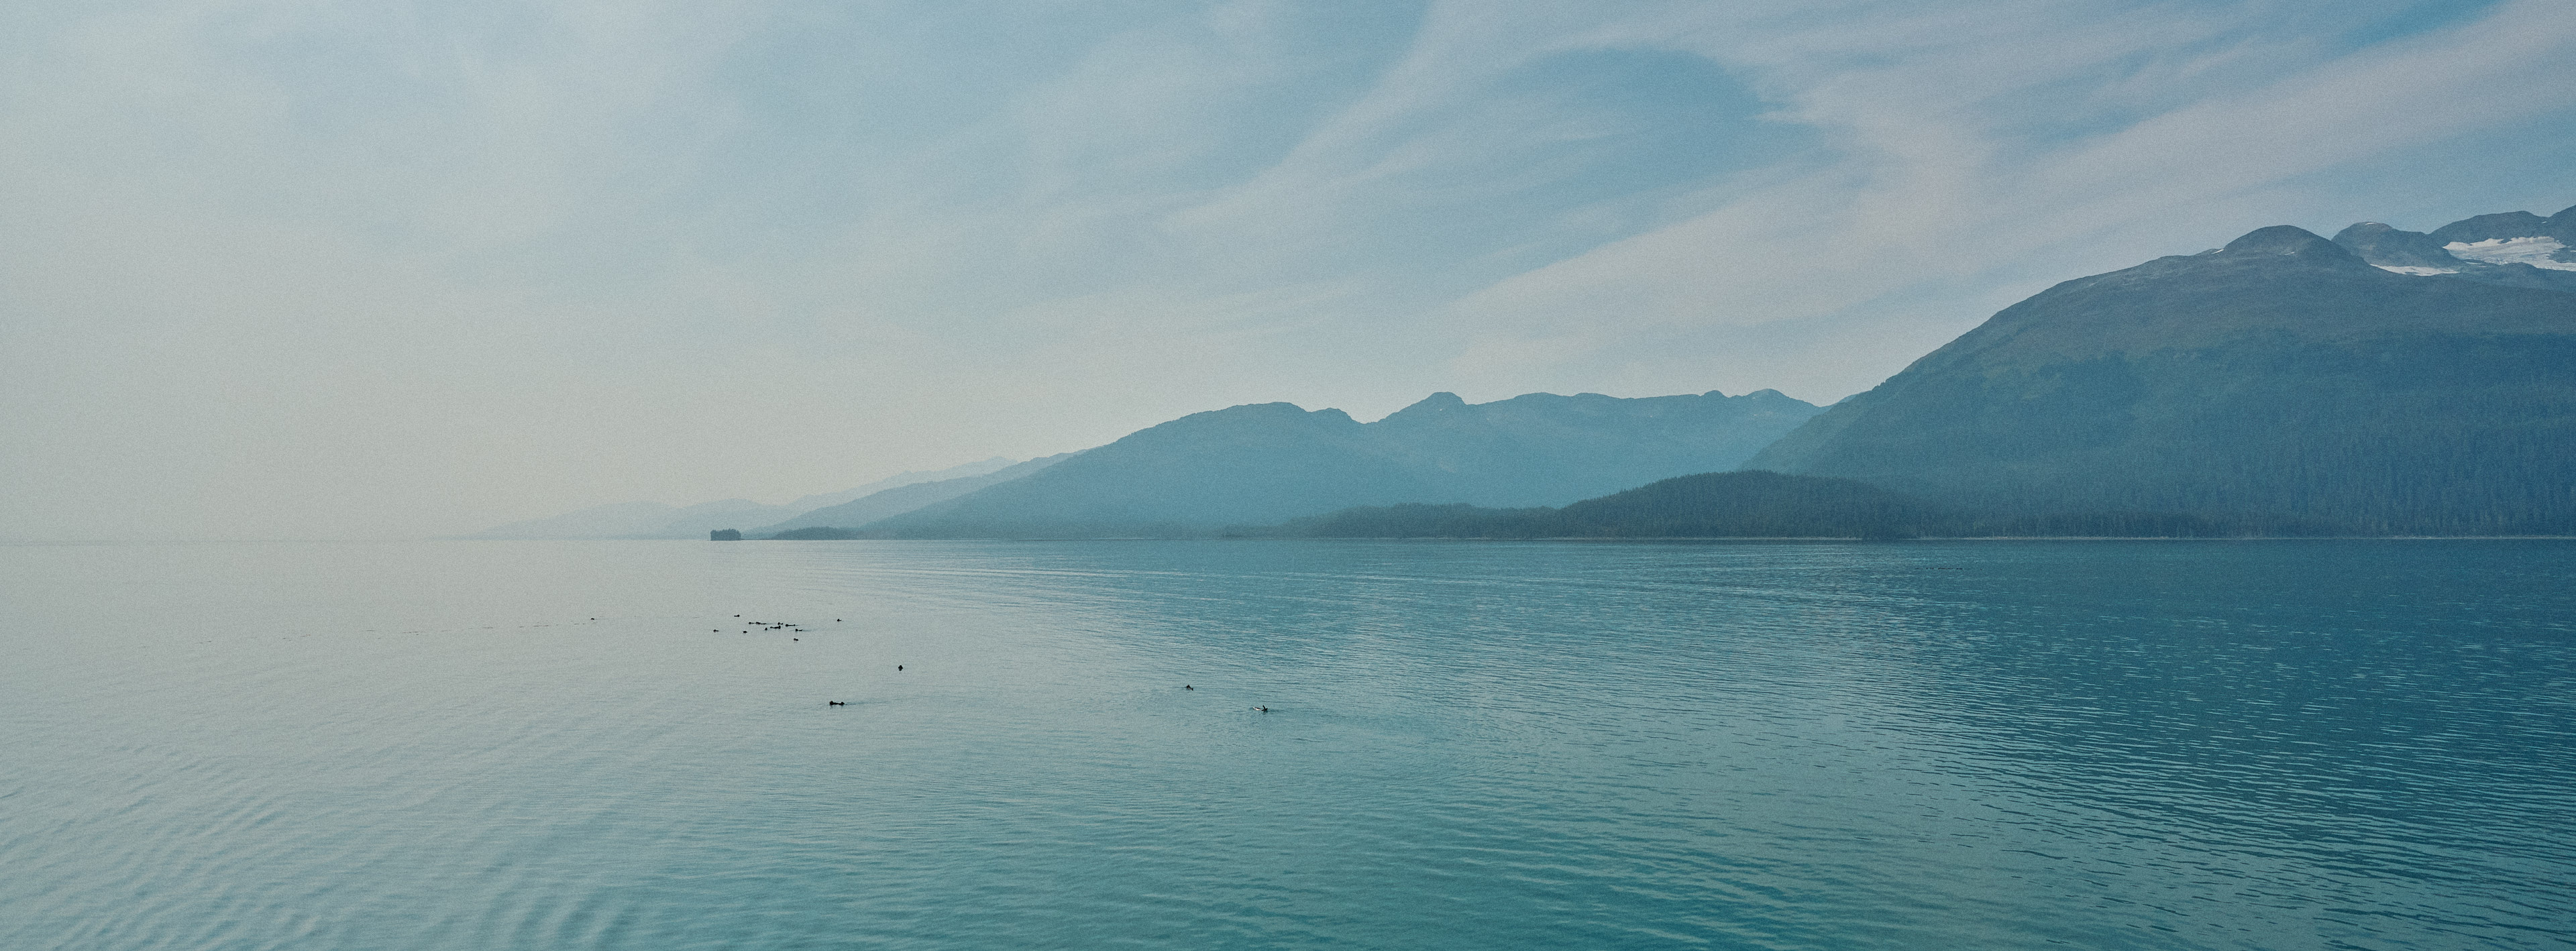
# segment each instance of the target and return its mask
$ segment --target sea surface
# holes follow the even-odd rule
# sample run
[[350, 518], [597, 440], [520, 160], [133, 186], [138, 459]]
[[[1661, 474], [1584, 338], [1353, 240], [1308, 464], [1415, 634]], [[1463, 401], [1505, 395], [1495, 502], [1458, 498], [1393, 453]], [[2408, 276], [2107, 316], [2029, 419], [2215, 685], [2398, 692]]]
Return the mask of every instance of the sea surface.
[[2576, 543], [2539, 540], [1781, 543], [963, 542], [509, 542], [0, 546], [0, 949], [1534, 948], [2421, 948], [2576, 948]]

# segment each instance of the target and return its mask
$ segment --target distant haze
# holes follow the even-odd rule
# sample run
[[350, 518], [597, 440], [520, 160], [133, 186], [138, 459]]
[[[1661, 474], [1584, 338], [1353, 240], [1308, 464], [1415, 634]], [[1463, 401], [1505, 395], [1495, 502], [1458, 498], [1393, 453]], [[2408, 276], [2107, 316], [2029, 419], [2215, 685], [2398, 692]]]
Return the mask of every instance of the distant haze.
[[2053, 284], [2287, 223], [2325, 234], [2366, 219], [2420, 232], [2473, 213], [2559, 210], [2576, 196], [2576, 8], [2565, 1], [2216, 4], [2081, 2], [1196, 3], [886, 2], [309, 4], [254, 0], [146, 0], [110, 5], [23, 2], [0, 9], [0, 539], [373, 538], [460, 534], [610, 504], [789, 500], [1000, 455], [1020, 460], [1087, 448], [1189, 413], [1278, 400], [1373, 420], [1438, 390], [1480, 403], [1537, 391], [1642, 396], [1774, 388], [1819, 405], [1868, 388], [2009, 304]]
[[1012, 468], [1015, 460], [997, 457], [938, 470], [910, 471], [846, 490], [808, 495], [781, 504], [767, 505], [743, 499], [730, 499], [679, 507], [651, 502], [633, 502], [596, 506], [544, 519], [526, 520], [485, 530], [467, 537], [483, 539], [703, 539], [713, 530], [763, 524], [795, 517], [817, 509], [832, 508], [891, 489], [985, 475]]

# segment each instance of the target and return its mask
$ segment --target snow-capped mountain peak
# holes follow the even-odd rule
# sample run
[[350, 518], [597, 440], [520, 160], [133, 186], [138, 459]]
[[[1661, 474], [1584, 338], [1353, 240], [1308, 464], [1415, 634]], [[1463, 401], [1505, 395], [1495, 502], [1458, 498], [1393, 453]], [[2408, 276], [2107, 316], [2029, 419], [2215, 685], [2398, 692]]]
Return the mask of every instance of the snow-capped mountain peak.
[[2476, 216], [2451, 223], [2429, 233], [2404, 231], [2380, 222], [2360, 222], [2337, 234], [2333, 241], [2382, 270], [2413, 276], [2451, 276], [2485, 283], [2576, 291], [2576, 206], [2548, 218], [2521, 211]]
[[2544, 236], [2527, 236], [2512, 238], [2500, 238], [2471, 242], [2451, 242], [2444, 249], [2455, 257], [2493, 265], [2522, 264], [2555, 270], [2576, 271], [2576, 255], [2556, 238]]

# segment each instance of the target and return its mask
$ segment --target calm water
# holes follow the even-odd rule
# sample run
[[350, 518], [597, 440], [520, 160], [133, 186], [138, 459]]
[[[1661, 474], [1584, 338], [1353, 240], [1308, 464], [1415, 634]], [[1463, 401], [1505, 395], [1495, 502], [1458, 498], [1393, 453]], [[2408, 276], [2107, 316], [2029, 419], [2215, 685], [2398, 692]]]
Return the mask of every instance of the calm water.
[[[0, 948], [1820, 948], [2570, 948], [2576, 931], [2576, 543], [2524, 542], [1669, 544], [1210, 542], [998, 543], [500, 543], [16, 546], [0, 558]], [[803, 622], [803, 632], [744, 630], [751, 620]]]

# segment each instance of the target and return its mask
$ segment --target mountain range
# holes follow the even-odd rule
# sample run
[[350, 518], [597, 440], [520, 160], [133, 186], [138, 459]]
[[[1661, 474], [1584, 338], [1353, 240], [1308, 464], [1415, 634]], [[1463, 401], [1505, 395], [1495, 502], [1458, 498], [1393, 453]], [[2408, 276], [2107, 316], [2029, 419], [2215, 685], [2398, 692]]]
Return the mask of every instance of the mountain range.
[[1187, 416], [1131, 434], [1030, 475], [836, 534], [872, 537], [1077, 537], [1203, 535], [1227, 526], [1313, 515], [1351, 506], [1429, 501], [1509, 506], [1561, 504], [1676, 475], [1732, 468], [1821, 409], [1766, 389], [1732, 398], [1719, 393], [1627, 399], [1595, 394], [1534, 394], [1478, 405], [1441, 392], [1375, 422], [1361, 423], [1337, 409], [1309, 411], [1288, 403], [1252, 404]]
[[2576, 534], [2576, 292], [2576, 207], [2547, 218], [2522, 212], [2476, 216], [2424, 234], [2361, 222], [2330, 241], [2293, 226], [2261, 228], [2218, 249], [2066, 282], [2011, 307], [1869, 391], [1840, 402], [1765, 449], [1741, 471], [1675, 478], [1556, 509], [1417, 504], [1352, 508], [1243, 534], [1342, 537], [1552, 537], [2031, 535]]
[[1533, 394], [1477, 405], [1442, 392], [1372, 423], [1285, 403], [1251, 404], [1184, 416], [1089, 450], [1021, 462], [996, 459], [772, 507], [736, 500], [677, 509], [632, 502], [492, 530], [479, 537], [701, 537], [710, 528], [758, 525], [753, 537], [887, 538], [1446, 534], [1486, 537], [1724, 534], [2576, 534], [2576, 207], [2545, 217], [2522, 211], [2475, 216], [2423, 233], [2362, 221], [2327, 239], [2293, 226], [2262, 227], [2219, 248], [2065, 282], [2010, 307], [1870, 390], [1823, 409], [1769, 390], [1631, 399]]

